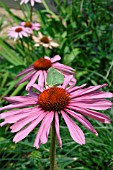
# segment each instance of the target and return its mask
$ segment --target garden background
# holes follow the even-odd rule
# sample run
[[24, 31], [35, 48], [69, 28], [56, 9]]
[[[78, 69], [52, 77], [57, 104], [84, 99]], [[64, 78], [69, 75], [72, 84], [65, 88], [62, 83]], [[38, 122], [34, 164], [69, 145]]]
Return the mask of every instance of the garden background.
[[[108, 87], [103, 89], [106, 91], [113, 91], [112, 83], [113, 83], [113, 0], [71, 0], [70, 1], [64, 0], [60, 1], [58, 0], [54, 0], [51, 5], [45, 6], [37, 4], [34, 10], [33, 21], [40, 22], [41, 24], [41, 30], [44, 34], [52, 37], [59, 45], [58, 49], [50, 50], [48, 49], [44, 51], [43, 48], [35, 48], [31, 42], [28, 47], [24, 46], [23, 48], [22, 44], [17, 44], [7, 36], [7, 28], [12, 27], [14, 23], [19, 24], [20, 21], [24, 20], [29, 20], [30, 16], [30, 9], [29, 5], [19, 6], [19, 2], [17, 4], [21, 11], [21, 15], [7, 7], [3, 1], [0, 1], [0, 5], [6, 12], [1, 14], [0, 21], [0, 95], [0, 106], [3, 106], [7, 103], [2, 100], [3, 95], [4, 96], [25, 95], [25, 82], [16, 88], [15, 85], [17, 81], [14, 78], [19, 72], [27, 67], [44, 53], [48, 56], [52, 58], [55, 54], [59, 54], [62, 58], [62, 63], [73, 67], [76, 71], [75, 77], [77, 78], [77, 86], [86, 83], [89, 85], [94, 85], [108, 83]], [[79, 124], [79, 125], [84, 131], [86, 139], [86, 145], [81, 146], [73, 141], [70, 137], [68, 130], [64, 123], [61, 124], [61, 135], [63, 143], [63, 147], [61, 150], [57, 144], [57, 155], [56, 160], [58, 164], [58, 170], [113, 170], [113, 123], [105, 125], [96, 121], [90, 120], [100, 135], [97, 137]], [[49, 155], [50, 139], [46, 144], [41, 146], [38, 150], [32, 147], [36, 131], [35, 130], [24, 140], [16, 144], [12, 142], [14, 135], [10, 133], [9, 126], [0, 128], [0, 170], [27, 170], [31, 169], [36, 170], [44, 170], [49, 169]], [[103, 112], [113, 120], [113, 109]]]

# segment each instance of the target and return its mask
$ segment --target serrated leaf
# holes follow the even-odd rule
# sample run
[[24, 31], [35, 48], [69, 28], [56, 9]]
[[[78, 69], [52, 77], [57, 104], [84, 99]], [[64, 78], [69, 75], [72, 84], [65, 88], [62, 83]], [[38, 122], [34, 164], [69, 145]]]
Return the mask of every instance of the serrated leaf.
[[64, 82], [64, 75], [60, 72], [54, 68], [53, 69], [52, 67], [48, 69], [47, 75], [47, 79], [46, 79], [48, 86], [52, 87], [53, 86], [61, 84]]

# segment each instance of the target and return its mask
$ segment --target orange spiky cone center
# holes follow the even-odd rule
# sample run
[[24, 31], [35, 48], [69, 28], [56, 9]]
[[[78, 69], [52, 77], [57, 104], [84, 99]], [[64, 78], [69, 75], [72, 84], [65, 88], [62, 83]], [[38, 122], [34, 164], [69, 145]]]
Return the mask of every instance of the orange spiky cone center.
[[19, 32], [18, 33], [22, 31], [22, 29], [23, 28], [19, 27], [15, 29], [15, 32]]
[[49, 38], [45, 36], [43, 36], [40, 40], [42, 43], [49, 44], [50, 42]]
[[56, 87], [51, 87], [53, 88], [47, 89], [44, 91], [39, 95], [38, 102], [42, 109], [44, 109], [46, 111], [58, 111], [63, 110], [70, 100], [69, 94], [67, 93], [65, 89]]
[[31, 22], [26, 22], [24, 26], [24, 27], [28, 27], [31, 28], [32, 26]]
[[39, 58], [41, 59], [36, 60], [34, 64], [34, 69], [37, 70], [48, 70], [52, 65], [51, 61], [47, 59], [43, 58]]

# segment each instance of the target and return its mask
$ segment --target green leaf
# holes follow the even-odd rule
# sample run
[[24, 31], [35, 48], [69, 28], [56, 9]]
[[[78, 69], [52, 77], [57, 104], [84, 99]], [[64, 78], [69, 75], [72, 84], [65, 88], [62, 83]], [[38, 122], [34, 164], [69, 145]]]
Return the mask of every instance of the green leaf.
[[11, 11], [6, 4], [0, 1], [0, 6], [2, 6], [8, 13], [15, 22], [19, 22], [23, 20], [17, 16], [14, 15]]
[[47, 79], [46, 79], [48, 86], [52, 87], [53, 86], [61, 84], [64, 82], [64, 75], [60, 72], [54, 68], [49, 68], [47, 74]]
[[24, 65], [23, 61], [22, 60], [18, 55], [13, 49], [14, 48], [12, 48], [4, 41], [0, 38], [0, 44], [2, 49], [0, 51], [1, 56], [5, 58], [5, 59], [11, 63], [16, 66], [17, 65]]

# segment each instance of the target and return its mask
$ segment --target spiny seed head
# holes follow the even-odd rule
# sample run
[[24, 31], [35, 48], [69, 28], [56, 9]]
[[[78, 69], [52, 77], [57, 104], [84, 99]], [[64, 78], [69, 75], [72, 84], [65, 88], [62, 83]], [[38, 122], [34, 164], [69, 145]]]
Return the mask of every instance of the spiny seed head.
[[15, 29], [15, 32], [19, 32], [18, 33], [22, 31], [22, 29], [23, 28], [19, 27]]
[[49, 38], [45, 36], [43, 36], [40, 40], [42, 43], [49, 44], [50, 42]]
[[25, 23], [24, 27], [28, 27], [31, 28], [32, 26], [31, 22], [25, 22]]
[[47, 59], [43, 58], [39, 58], [41, 59], [36, 60], [34, 64], [34, 69], [37, 70], [48, 70], [52, 65], [51, 61]]
[[38, 101], [38, 102], [42, 109], [44, 109], [46, 111], [59, 111], [63, 109], [64, 109], [64, 108], [68, 103], [70, 100], [69, 94], [67, 93], [65, 89], [56, 87], [52, 87], [52, 88], [44, 90], [39, 96]]

